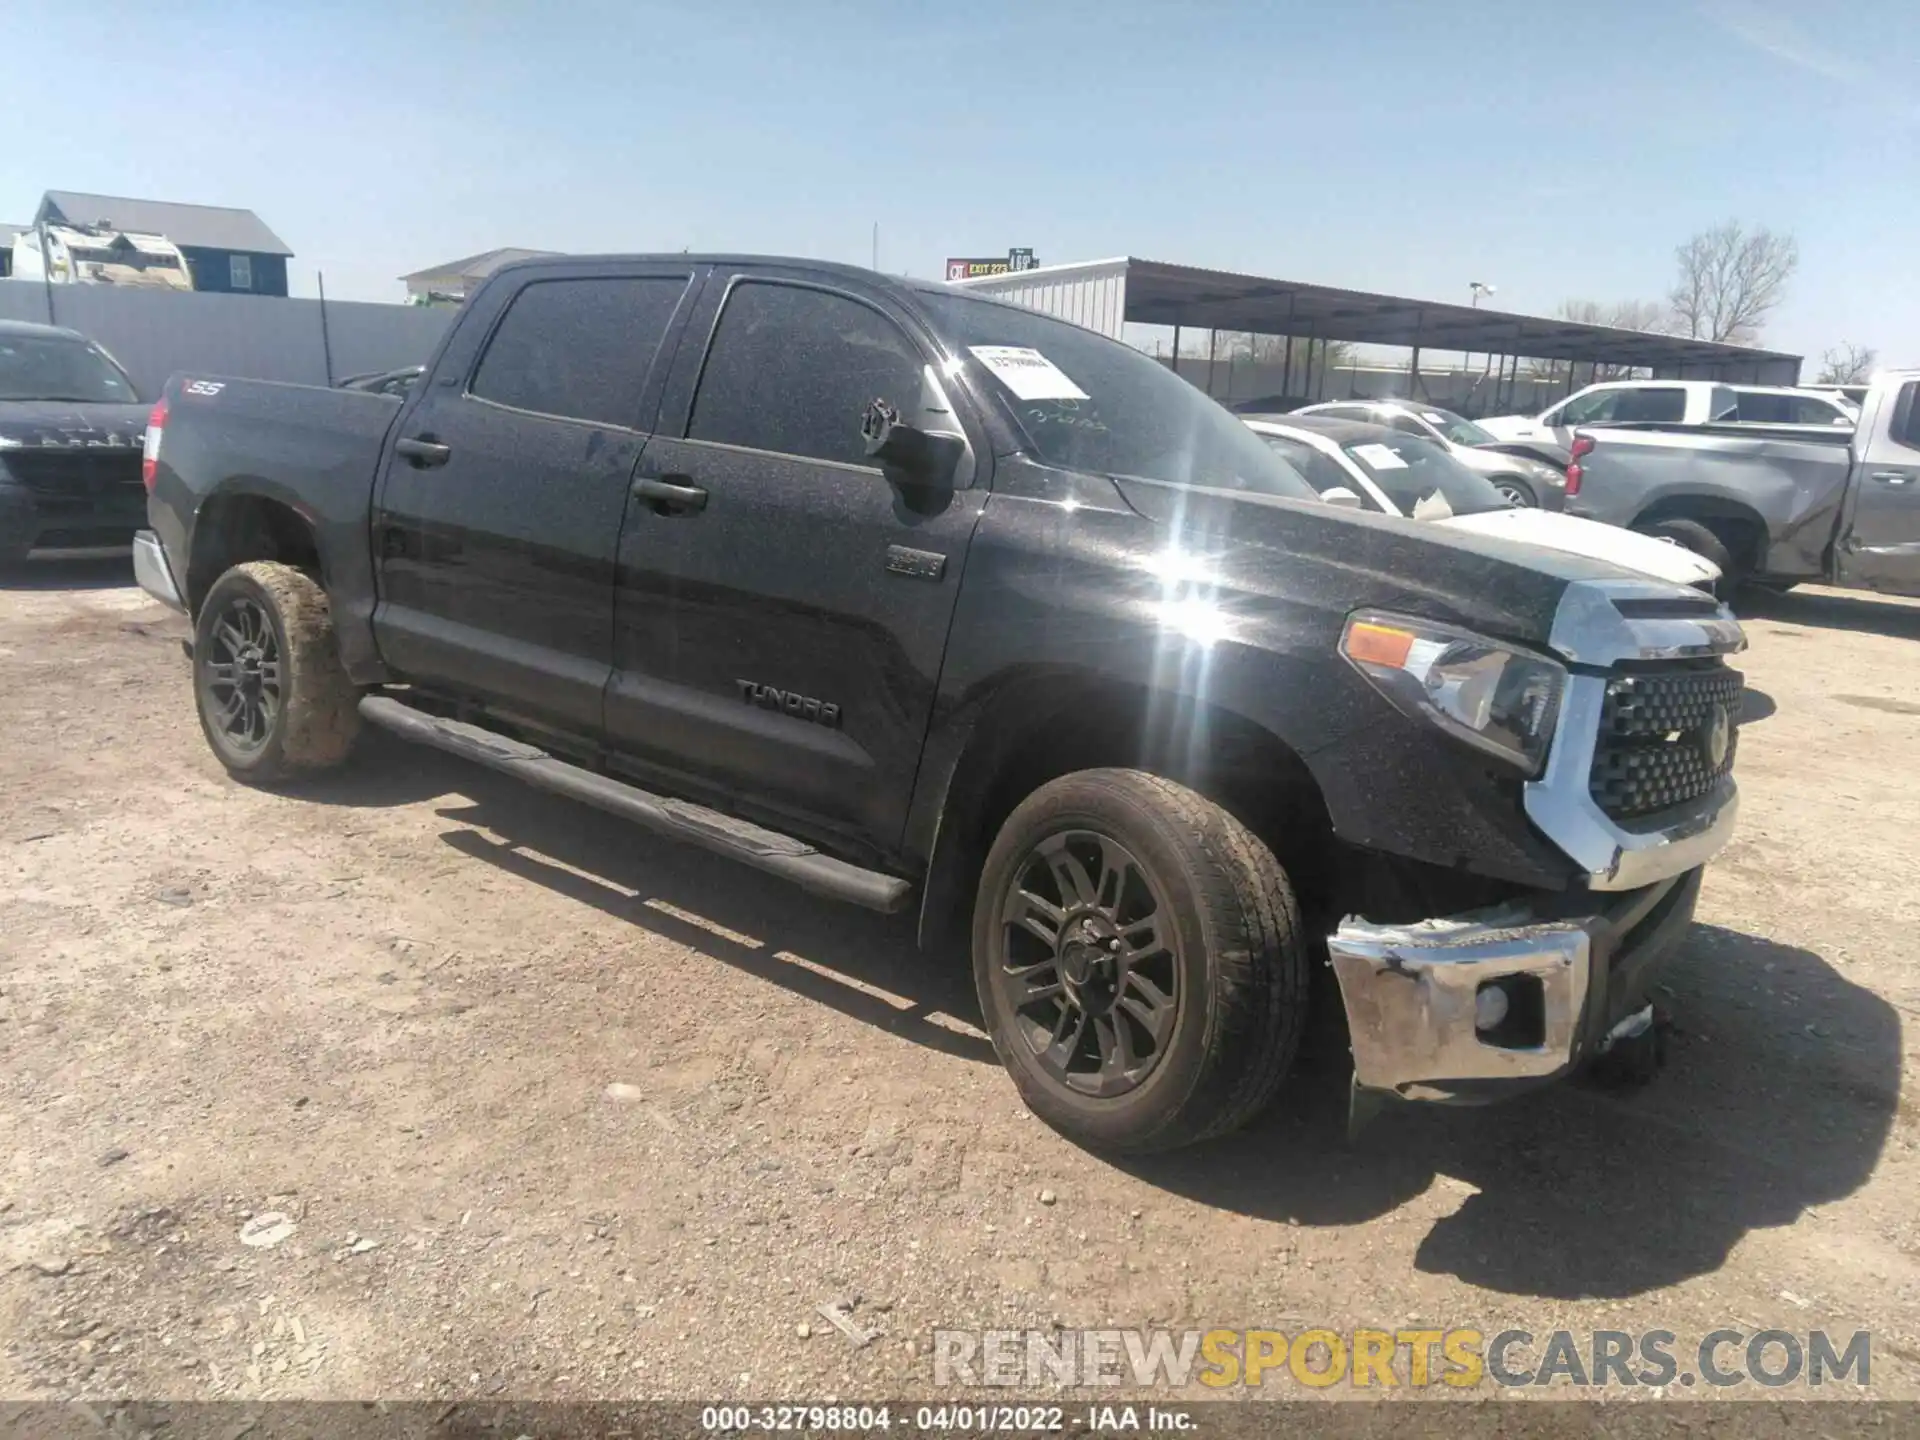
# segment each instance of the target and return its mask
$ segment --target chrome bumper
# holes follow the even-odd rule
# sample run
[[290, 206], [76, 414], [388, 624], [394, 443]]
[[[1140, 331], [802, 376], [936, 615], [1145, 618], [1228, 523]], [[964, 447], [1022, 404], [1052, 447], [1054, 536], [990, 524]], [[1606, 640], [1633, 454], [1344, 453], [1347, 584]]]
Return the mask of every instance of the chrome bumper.
[[163, 547], [154, 532], [142, 529], [135, 534], [132, 547], [133, 568], [136, 580], [147, 593], [174, 610], [184, 613], [187, 609], [172, 575]]
[[[1329, 950], [1349, 1023], [1356, 1081], [1361, 1087], [1424, 1100], [1491, 1099], [1559, 1078], [1604, 1049], [1615, 1026], [1644, 1003], [1645, 975], [1669, 952], [1690, 923], [1700, 883], [1698, 871], [1626, 895], [1542, 898], [1543, 903], [1586, 905], [1589, 913], [1549, 915], [1521, 903], [1398, 927], [1348, 919], [1329, 940]], [[1514, 1000], [1510, 1015], [1526, 1012], [1525, 1023], [1480, 1029], [1476, 997], [1488, 985], [1498, 985]]]

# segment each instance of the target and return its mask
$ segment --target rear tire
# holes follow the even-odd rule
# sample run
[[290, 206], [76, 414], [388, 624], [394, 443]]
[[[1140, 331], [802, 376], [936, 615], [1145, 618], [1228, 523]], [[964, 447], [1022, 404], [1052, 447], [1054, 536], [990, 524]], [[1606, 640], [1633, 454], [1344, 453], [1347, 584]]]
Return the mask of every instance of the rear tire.
[[1045, 785], [1022, 802], [1003, 825], [983, 869], [973, 928], [974, 975], [989, 1034], [1023, 1099], [1048, 1125], [1093, 1148], [1131, 1152], [1164, 1150], [1227, 1133], [1246, 1123], [1271, 1100], [1295, 1058], [1309, 1013], [1308, 954], [1292, 885], [1270, 850], [1227, 811], [1182, 785], [1133, 769], [1079, 771]]
[[193, 669], [196, 704], [207, 742], [228, 772], [246, 783], [265, 786], [337, 766], [346, 759], [359, 729], [358, 694], [340, 663], [327, 594], [313, 578], [289, 566], [260, 560], [233, 567], [216, 581], [200, 608], [196, 622]]
[[1736, 591], [1741, 580], [1730, 552], [1725, 544], [1716, 533], [1699, 521], [1677, 518], [1636, 527], [1638, 532], [1650, 537], [1670, 540], [1715, 564], [1723, 574], [1718, 590], [1728, 598]]

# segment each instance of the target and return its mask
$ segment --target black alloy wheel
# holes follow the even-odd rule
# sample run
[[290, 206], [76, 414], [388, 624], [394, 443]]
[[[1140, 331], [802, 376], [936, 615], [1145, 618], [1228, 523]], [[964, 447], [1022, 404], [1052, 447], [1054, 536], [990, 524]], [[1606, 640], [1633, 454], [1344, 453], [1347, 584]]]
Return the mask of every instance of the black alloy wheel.
[[1164, 887], [1136, 855], [1110, 836], [1074, 828], [1042, 837], [1021, 860], [1001, 913], [991, 970], [1005, 1010], [1041, 1071], [1056, 1085], [1085, 1096], [1110, 1100], [1136, 1089], [1151, 1076], [1170, 1048], [1182, 1002], [1178, 941]]
[[261, 603], [248, 594], [231, 593], [207, 630], [210, 649], [200, 670], [203, 713], [238, 755], [258, 754], [271, 739], [282, 708], [282, 654], [273, 623]]

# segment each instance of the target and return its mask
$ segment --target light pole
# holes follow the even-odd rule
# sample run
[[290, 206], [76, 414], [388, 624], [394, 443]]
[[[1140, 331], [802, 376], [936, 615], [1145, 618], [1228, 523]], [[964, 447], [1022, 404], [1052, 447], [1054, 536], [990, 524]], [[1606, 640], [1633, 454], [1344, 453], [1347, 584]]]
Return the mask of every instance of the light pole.
[[[1490, 296], [1495, 293], [1496, 286], [1488, 283], [1475, 280], [1469, 282], [1470, 296], [1470, 306], [1476, 309], [1480, 299], [1484, 296]], [[1492, 353], [1489, 349], [1487, 361], [1487, 367], [1490, 371]], [[1470, 366], [1470, 353], [1462, 363]]]

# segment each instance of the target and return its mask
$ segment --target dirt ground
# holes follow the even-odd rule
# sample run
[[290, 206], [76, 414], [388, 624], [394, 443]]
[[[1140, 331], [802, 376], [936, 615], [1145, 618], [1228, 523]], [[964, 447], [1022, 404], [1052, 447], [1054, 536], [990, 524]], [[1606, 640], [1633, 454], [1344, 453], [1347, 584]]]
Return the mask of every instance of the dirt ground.
[[[123, 582], [124, 563], [44, 568], [0, 593], [0, 1397], [901, 1397], [935, 1395], [927, 1349], [934, 1327], [1432, 1325], [1529, 1329], [1873, 1331], [1872, 1392], [1920, 1398], [1920, 986], [1915, 826], [1920, 820], [1920, 606], [1813, 590], [1778, 599], [1752, 624], [1740, 837], [1710, 872], [1697, 928], [1664, 980], [1677, 1031], [1668, 1069], [1644, 1091], [1562, 1089], [1496, 1109], [1391, 1112], [1348, 1148], [1339, 1083], [1306, 1079], [1254, 1131], [1195, 1152], [1119, 1167], [1075, 1149], [1026, 1115], [977, 1028], [967, 980], [922, 961], [907, 923], [843, 908], [443, 756], [371, 736], [350, 772], [292, 795], [249, 791], [224, 777], [195, 725], [176, 619]], [[857, 1348], [815, 1310], [838, 1300], [875, 1339]]]

